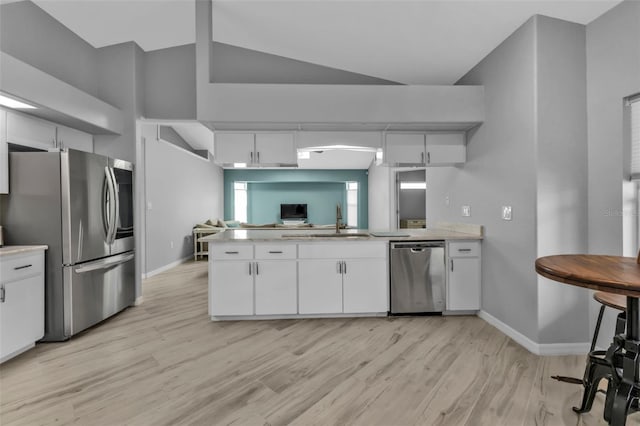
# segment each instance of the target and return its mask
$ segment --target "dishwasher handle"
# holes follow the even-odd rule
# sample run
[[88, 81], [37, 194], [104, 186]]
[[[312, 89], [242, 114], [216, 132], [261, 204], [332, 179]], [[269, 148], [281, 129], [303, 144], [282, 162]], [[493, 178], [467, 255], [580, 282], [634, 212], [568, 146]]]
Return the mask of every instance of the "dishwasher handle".
[[401, 242], [391, 243], [391, 249], [411, 249], [412, 252], [418, 252], [423, 251], [428, 248], [444, 248], [445, 246], [444, 241], [435, 241], [431, 242]]

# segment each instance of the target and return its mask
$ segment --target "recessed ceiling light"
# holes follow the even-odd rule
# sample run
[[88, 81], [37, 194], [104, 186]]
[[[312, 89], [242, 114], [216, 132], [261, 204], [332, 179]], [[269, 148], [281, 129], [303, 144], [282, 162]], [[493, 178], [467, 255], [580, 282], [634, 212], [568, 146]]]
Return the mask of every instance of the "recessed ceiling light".
[[0, 105], [16, 109], [36, 109], [36, 107], [14, 99], [3, 95], [0, 95]]

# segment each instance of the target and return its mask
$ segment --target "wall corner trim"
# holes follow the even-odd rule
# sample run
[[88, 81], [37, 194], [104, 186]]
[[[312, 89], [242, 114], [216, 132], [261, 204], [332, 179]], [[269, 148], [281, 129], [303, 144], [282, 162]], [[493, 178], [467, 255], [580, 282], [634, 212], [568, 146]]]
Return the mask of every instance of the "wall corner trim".
[[590, 346], [590, 342], [576, 343], [565, 343], [543, 344], [535, 342], [523, 334], [504, 323], [485, 311], [480, 311], [478, 314], [479, 317], [512, 339], [533, 354], [542, 356], [561, 355], [584, 355], [588, 353]]

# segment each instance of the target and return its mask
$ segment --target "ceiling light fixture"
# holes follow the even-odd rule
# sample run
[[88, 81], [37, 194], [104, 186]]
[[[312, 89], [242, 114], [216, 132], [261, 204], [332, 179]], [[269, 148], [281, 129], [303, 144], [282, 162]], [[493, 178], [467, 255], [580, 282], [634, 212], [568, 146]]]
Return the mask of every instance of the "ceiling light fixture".
[[36, 109], [36, 107], [31, 105], [3, 95], [0, 95], [0, 105], [11, 108], [16, 109]]

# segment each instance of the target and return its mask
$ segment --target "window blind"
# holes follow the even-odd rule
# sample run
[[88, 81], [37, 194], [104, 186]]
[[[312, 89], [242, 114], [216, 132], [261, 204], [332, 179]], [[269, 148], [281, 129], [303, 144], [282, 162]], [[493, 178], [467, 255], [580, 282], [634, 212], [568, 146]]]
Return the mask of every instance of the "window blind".
[[634, 180], [640, 180], [640, 95], [635, 95], [628, 100], [630, 109], [631, 137], [631, 178]]

